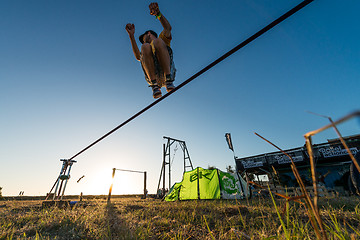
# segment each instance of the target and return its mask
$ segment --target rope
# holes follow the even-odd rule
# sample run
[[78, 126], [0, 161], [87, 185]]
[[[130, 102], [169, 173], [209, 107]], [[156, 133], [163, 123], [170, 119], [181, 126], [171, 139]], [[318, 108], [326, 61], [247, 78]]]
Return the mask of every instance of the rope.
[[156, 100], [138, 112], [118, 126], [103, 136], [98, 139], [82, 150], [68, 160], [71, 160], [78, 156], [96, 144], [116, 131], [145, 112], [177, 91], [213, 67], [231, 55], [251, 42], [266, 32], [292, 15], [306, 6], [315, 0], [305, 0], [281, 16], [259, 31], [223, 55], [199, 71], [176, 87], [175, 89]]
[[170, 164], [170, 166], [172, 166], [176, 153], [178, 149], [178, 143], [176, 143], [176, 145], [174, 149], [174, 152], [172, 160]]

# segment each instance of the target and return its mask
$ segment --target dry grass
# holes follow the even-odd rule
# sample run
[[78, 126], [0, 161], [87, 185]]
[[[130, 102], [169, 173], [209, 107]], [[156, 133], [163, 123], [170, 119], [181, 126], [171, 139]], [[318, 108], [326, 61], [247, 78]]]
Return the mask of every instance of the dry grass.
[[[55, 208], [41, 209], [41, 201], [6, 201], [0, 202], [0, 239], [154, 239], [290, 239], [315, 239], [316, 235], [309, 221], [306, 210], [300, 204], [294, 203], [287, 204], [283, 199], [275, 199], [278, 212], [269, 197], [238, 201], [220, 200], [172, 202], [165, 202], [153, 199], [128, 198], [116, 199], [109, 205], [103, 200], [90, 200], [88, 206], [71, 209], [61, 209]], [[360, 220], [359, 199], [355, 197], [333, 199], [319, 199], [320, 211], [329, 239], [360, 239]]]

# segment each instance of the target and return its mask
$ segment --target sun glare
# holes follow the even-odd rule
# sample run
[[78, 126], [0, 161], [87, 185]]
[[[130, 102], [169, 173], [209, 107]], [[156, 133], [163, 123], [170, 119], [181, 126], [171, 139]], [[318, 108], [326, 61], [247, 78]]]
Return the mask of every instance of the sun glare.
[[83, 179], [82, 183], [80, 182], [83, 194], [88, 195], [96, 195], [107, 194], [110, 186], [112, 182], [112, 169], [104, 169], [106, 168], [96, 171], [98, 172], [93, 172], [86, 175], [87, 176]]
[[127, 172], [121, 171], [116, 171], [114, 181], [113, 190], [113, 194], [115, 195], [128, 194], [141, 194], [143, 193], [144, 183], [144, 175], [140, 173]]
[[114, 179], [112, 179], [112, 168], [105, 168], [89, 174], [82, 180], [78, 183], [83, 186], [79, 186], [84, 195], [106, 195], [109, 193], [109, 189], [112, 183], [113, 183], [112, 195], [133, 194], [142, 194], [144, 186], [144, 175], [140, 173], [136, 173], [119, 171], [115, 171]]

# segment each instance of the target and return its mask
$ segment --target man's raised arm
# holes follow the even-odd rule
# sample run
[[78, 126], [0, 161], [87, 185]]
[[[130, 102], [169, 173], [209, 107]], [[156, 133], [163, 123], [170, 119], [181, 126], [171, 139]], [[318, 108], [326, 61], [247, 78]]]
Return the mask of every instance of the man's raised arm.
[[171, 38], [171, 30], [172, 28], [170, 24], [163, 14], [160, 12], [159, 8], [158, 3], [152, 3], [149, 5], [150, 13], [150, 14], [156, 16], [160, 21], [164, 29], [164, 33], [167, 38]]
[[135, 57], [139, 62], [140, 60], [140, 52], [138, 47], [134, 36], [135, 32], [135, 28], [134, 24], [132, 24], [128, 23], [125, 28], [129, 35], [130, 41], [131, 41], [132, 49]]

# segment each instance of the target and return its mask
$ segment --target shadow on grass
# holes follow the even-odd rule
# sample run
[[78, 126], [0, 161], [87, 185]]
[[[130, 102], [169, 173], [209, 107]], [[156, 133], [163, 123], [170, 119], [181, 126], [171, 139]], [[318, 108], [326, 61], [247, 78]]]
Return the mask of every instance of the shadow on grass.
[[105, 218], [107, 225], [108, 234], [107, 235], [108, 239], [136, 239], [135, 235], [126, 222], [125, 218], [121, 218], [121, 211], [119, 211], [113, 203], [107, 203], [105, 211]]

